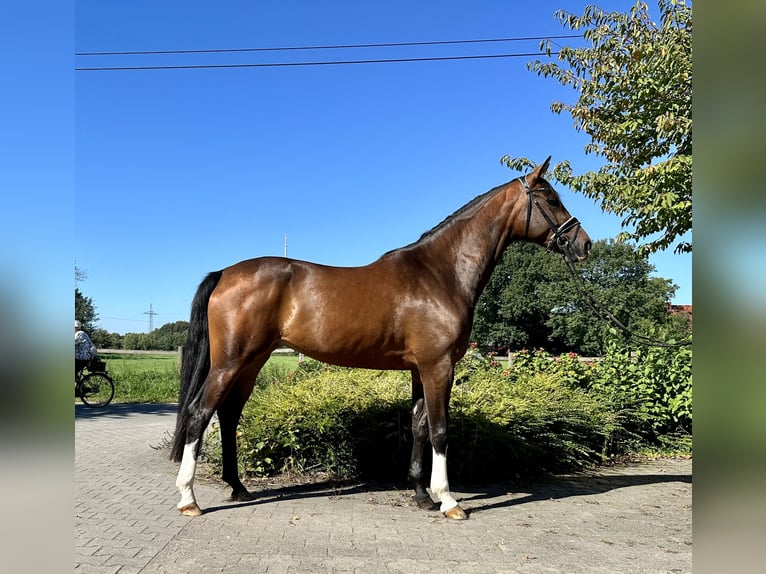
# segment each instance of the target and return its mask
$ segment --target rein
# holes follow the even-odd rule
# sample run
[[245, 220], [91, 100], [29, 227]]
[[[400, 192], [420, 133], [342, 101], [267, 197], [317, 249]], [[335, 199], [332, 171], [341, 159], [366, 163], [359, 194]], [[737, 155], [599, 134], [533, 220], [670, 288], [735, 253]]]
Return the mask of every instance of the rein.
[[[589, 293], [583, 289], [584, 279], [576, 271], [570, 257], [564, 257], [567, 268], [571, 276], [577, 290], [581, 297], [595, 313], [597, 317], [612, 324], [618, 328], [630, 338], [634, 339], [636, 343], [646, 346], [663, 347], [670, 348], [691, 345], [691, 340], [670, 343], [638, 334], [632, 331], [611, 313], [604, 305], [599, 302]], [[567, 250], [569, 246], [565, 244], [564, 249]]]
[[618, 319], [602, 304], [594, 299], [591, 294], [583, 289], [584, 279], [575, 270], [573, 260], [569, 253], [570, 247], [570, 239], [563, 234], [576, 227], [575, 239], [581, 227], [579, 221], [576, 217], [571, 217], [561, 225], [557, 226], [540, 204], [538, 200], [532, 196], [533, 191], [541, 191], [546, 188], [531, 189], [526, 180], [526, 176], [518, 177], [526, 191], [528, 200], [525, 238], [527, 238], [530, 224], [533, 202], [538, 209], [550, 228], [554, 232], [546, 247], [550, 252], [555, 242], [561, 247], [565, 254], [564, 258], [569, 272], [580, 296], [595, 313], [597, 317], [614, 325], [639, 344], [647, 346], [664, 347], [675, 347], [691, 345], [691, 341], [685, 341], [669, 343], [634, 333]]

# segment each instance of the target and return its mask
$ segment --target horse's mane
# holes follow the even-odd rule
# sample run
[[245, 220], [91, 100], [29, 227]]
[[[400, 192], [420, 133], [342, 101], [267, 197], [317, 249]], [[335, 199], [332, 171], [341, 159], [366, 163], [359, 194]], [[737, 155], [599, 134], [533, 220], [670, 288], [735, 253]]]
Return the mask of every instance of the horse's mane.
[[402, 250], [413, 248], [426, 241], [457, 220], [468, 217], [472, 217], [477, 209], [481, 207], [486, 201], [492, 197], [502, 189], [506, 187], [510, 181], [491, 189], [483, 194], [479, 195], [450, 215], [431, 229], [422, 234], [418, 240], [408, 245], [390, 251], [384, 254], [383, 257], [391, 253]]

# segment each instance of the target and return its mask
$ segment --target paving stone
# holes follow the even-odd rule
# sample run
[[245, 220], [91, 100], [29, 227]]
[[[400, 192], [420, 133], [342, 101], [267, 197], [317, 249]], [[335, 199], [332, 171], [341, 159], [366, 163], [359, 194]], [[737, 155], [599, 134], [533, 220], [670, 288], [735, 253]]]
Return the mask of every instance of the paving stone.
[[75, 423], [75, 572], [82, 574], [178, 573], [201, 572], [252, 573], [408, 574], [462, 571], [474, 573], [569, 574], [691, 572], [692, 538], [692, 460], [664, 460], [602, 470], [598, 474], [556, 478], [522, 488], [515, 486], [466, 487], [455, 494], [471, 517], [466, 522], [450, 522], [439, 513], [420, 511], [411, 501], [409, 489], [362, 485], [340, 488], [317, 485], [312, 488], [259, 487], [256, 500], [245, 503], [227, 503], [228, 490], [218, 481], [198, 480], [194, 488], [205, 515], [185, 518], [175, 510], [178, 494], [174, 484], [178, 468], [157, 445], [163, 444], [175, 425], [175, 407], [160, 405], [110, 405], [103, 409], [88, 410], [77, 405]]

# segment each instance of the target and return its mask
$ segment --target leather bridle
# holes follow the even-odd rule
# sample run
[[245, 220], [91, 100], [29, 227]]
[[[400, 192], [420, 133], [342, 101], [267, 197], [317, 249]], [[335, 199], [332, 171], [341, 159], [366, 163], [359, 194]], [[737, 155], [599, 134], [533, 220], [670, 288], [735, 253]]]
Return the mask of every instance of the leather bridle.
[[[575, 285], [586, 304], [595, 312], [597, 316], [611, 323], [619, 328], [629, 337], [634, 339], [637, 343], [648, 346], [665, 347], [673, 347], [691, 345], [691, 340], [670, 343], [637, 334], [632, 331], [621, 322], [603, 305], [594, 299], [590, 293], [582, 288], [584, 281], [574, 268], [574, 260], [570, 255], [571, 243], [577, 236], [582, 226], [576, 217], [571, 217], [558, 227], [539, 202], [532, 194], [536, 191], [553, 191], [549, 186], [532, 190], [526, 181], [526, 177], [522, 175], [519, 179], [526, 191], [528, 199], [527, 214], [525, 233], [527, 239], [530, 224], [533, 202], [537, 207], [553, 233], [547, 244], [547, 248], [550, 252], [555, 241], [564, 253], [564, 258]], [[577, 229], [571, 241], [565, 234], [573, 229]]]
[[[529, 186], [526, 180], [526, 176], [518, 177], [526, 191], [528, 200], [527, 205], [527, 214], [525, 230], [525, 239], [528, 238], [529, 229], [532, 213], [532, 207], [533, 203], [538, 209], [553, 233], [547, 243], [546, 248], [551, 251], [555, 242], [566, 254], [570, 242], [575, 240], [581, 228], [581, 224], [577, 218], [572, 216], [559, 226], [556, 225], [550, 216], [542, 206], [536, 197], [531, 194], [536, 191], [548, 191], [553, 192], [553, 188], [539, 188], [532, 190]], [[571, 240], [564, 234], [575, 228], [575, 233]]]

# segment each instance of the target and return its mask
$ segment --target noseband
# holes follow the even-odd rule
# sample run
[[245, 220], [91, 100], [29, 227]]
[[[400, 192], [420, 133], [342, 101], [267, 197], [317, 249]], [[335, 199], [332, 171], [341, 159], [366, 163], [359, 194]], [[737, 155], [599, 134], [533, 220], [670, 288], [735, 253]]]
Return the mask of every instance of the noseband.
[[[525, 230], [525, 239], [527, 238], [532, 214], [532, 203], [536, 206], [552, 231], [554, 231], [546, 246], [547, 250], [551, 251], [555, 243], [559, 245], [564, 251], [569, 246], [570, 240], [564, 234], [576, 228], [573, 240], [576, 239], [581, 227], [579, 220], [575, 217], [571, 217], [559, 226], [557, 226], [536, 198], [532, 196], [533, 190], [528, 186], [525, 175], [519, 178], [526, 191], [528, 200], [527, 207], [527, 214]], [[541, 191], [546, 188], [538, 188], [534, 191]]]

